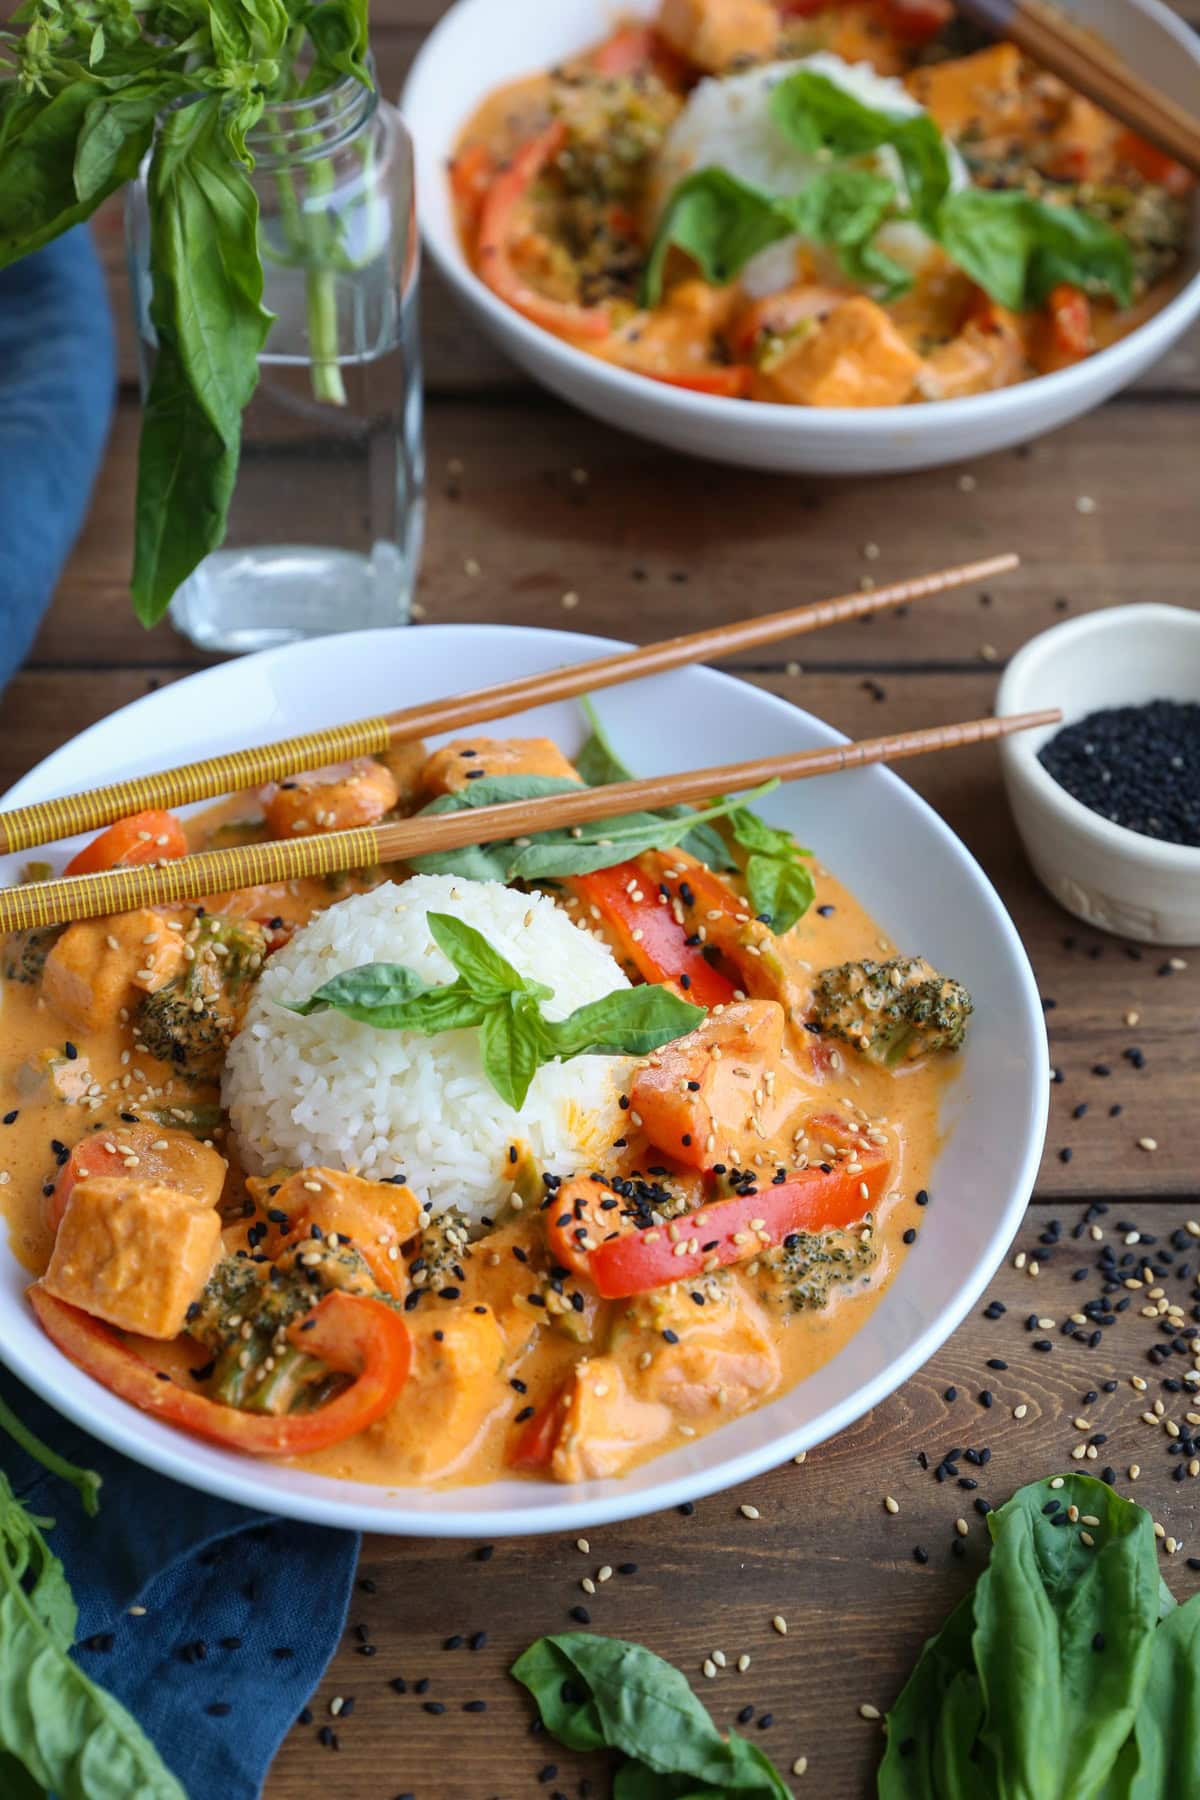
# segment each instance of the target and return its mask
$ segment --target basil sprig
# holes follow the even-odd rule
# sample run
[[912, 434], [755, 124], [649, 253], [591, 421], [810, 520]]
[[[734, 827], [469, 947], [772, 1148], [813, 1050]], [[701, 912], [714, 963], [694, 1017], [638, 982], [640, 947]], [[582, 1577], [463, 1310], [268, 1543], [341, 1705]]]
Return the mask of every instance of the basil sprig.
[[[816, 891], [811, 872], [801, 859], [809, 855], [789, 832], [771, 826], [743, 803], [738, 803], [723, 817], [721, 830], [699, 824], [680, 841], [680, 846], [718, 872], [741, 868], [754, 913], [769, 916], [775, 934], [789, 931], [812, 903]], [[575, 765], [589, 786], [632, 779], [632, 773], [618, 756], [590, 700], [581, 700], [592, 731], [575, 759]], [[747, 854], [737, 858], [731, 853], [729, 840]], [[672, 808], [672, 816], [688, 816], [690, 808]]]
[[644, 1055], [694, 1029], [704, 1018], [704, 1008], [685, 1002], [665, 987], [649, 984], [617, 991], [580, 1007], [560, 1022], [545, 1018], [541, 1003], [553, 997], [553, 989], [522, 976], [475, 928], [448, 914], [430, 911], [426, 917], [435, 942], [456, 969], [458, 978], [452, 984], [430, 984], [406, 965], [382, 963], [365, 964], [335, 976], [306, 999], [288, 1008], [304, 1016], [330, 1008], [379, 1029], [412, 1031], [427, 1036], [458, 1029], [477, 1029], [484, 1073], [500, 1098], [519, 1111], [540, 1066], [584, 1055]]
[[[1065, 282], [1130, 303], [1134, 265], [1129, 243], [1105, 221], [1079, 208], [1048, 202], [1018, 190], [998, 191], [971, 186], [952, 193], [952, 164], [945, 138], [929, 113], [896, 114], [867, 105], [824, 74], [799, 68], [776, 85], [769, 100], [770, 120], [783, 136], [806, 152], [826, 159], [797, 195], [771, 195], [717, 167], [701, 169], [683, 179], [669, 197], [646, 266], [643, 297], [648, 305], [660, 299], [665, 258], [672, 245], [689, 254], [712, 283], [729, 282], [765, 246], [794, 234], [835, 249], [847, 275], [891, 298], [911, 287], [912, 275], [876, 247], [875, 235], [887, 220], [913, 218], [981, 288], [1006, 306], [1019, 310], [1040, 306], [1054, 285]], [[896, 154], [905, 187], [855, 161], [887, 147]]]
[[[556, 880], [613, 866], [650, 849], [668, 848], [686, 841], [697, 827], [731, 813], [744, 803], [728, 799], [695, 812], [680, 808], [634, 813], [537, 834], [532, 838], [477, 845], [412, 857], [410, 866], [420, 873], [461, 875], [469, 879], [504, 882]], [[453, 793], [442, 795], [421, 810], [422, 817], [578, 790], [578, 784], [566, 777], [528, 775], [486, 776]], [[754, 798], [771, 791], [777, 783], [769, 782], [754, 791]]]
[[888, 1718], [887, 1747], [878, 1776], [878, 1800], [941, 1800], [948, 1795], [1056, 1796], [1058, 1800], [1169, 1800], [1172, 1795], [1200, 1793], [1200, 1595], [1178, 1608], [1161, 1580], [1151, 1515], [1092, 1477], [1072, 1475], [1025, 1486], [987, 1520], [993, 1543], [990, 1565], [923, 1652]]
[[569, 1633], [538, 1639], [512, 1666], [511, 1674], [532, 1693], [546, 1730], [565, 1747], [582, 1753], [608, 1747], [627, 1758], [616, 1771], [612, 1787], [613, 1800], [791, 1800], [791, 1792], [765, 1753], [733, 1731], [722, 1735], [679, 1671], [641, 1645], [600, 1635]]
[[[135, 1794], [147, 1800], [186, 1800], [184, 1789], [163, 1763], [152, 1743], [120, 1702], [90, 1679], [68, 1654], [74, 1642], [78, 1611], [65, 1572], [42, 1532], [52, 1523], [34, 1516], [15, 1495], [7, 1476], [0, 1470], [0, 1793], [13, 1800], [53, 1793], [63, 1800], [125, 1800]], [[51, 1472], [76, 1487], [88, 1516], [96, 1515], [100, 1477], [70, 1464], [33, 1436], [11, 1412], [0, 1404], [0, 1426]]]

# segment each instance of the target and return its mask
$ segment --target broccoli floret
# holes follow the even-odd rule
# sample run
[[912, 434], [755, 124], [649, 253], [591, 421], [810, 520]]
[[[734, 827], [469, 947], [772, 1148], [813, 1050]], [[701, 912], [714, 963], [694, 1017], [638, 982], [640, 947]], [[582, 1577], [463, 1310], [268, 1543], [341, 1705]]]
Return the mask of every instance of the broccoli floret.
[[821, 1034], [845, 1040], [875, 1062], [889, 1067], [933, 1052], [959, 1050], [964, 1040], [967, 1019], [974, 1005], [962, 984], [940, 974], [922, 957], [897, 957], [881, 963], [869, 960], [845, 963], [820, 972], [815, 982], [813, 1024]]
[[878, 1260], [878, 1247], [871, 1214], [866, 1215], [861, 1226], [847, 1230], [835, 1229], [823, 1232], [797, 1232], [789, 1234], [778, 1248], [760, 1258], [760, 1271], [771, 1284], [762, 1297], [784, 1303], [796, 1311], [819, 1310], [828, 1304], [836, 1287], [848, 1288], [865, 1278]]
[[265, 951], [265, 933], [254, 922], [211, 916], [203, 918], [192, 945], [195, 955], [182, 974], [145, 998], [138, 1016], [137, 1029], [147, 1053], [172, 1066], [190, 1083], [210, 1083], [218, 1080], [229, 1043], [240, 1026], [246, 993], [261, 967]]
[[409, 1265], [410, 1278], [415, 1289], [427, 1287], [435, 1292], [445, 1286], [459, 1285], [466, 1279], [464, 1265], [473, 1255], [470, 1238], [473, 1227], [466, 1214], [451, 1206], [436, 1216], [422, 1229], [417, 1255]]

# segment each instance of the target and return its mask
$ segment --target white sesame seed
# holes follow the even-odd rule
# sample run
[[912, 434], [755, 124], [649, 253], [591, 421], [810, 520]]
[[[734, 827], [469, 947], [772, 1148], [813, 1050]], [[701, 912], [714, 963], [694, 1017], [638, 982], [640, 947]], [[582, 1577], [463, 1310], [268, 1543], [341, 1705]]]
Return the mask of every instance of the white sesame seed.
[[702, 1671], [705, 1677], [711, 1679], [716, 1677], [717, 1673], [717, 1668], [714, 1662], [710, 1658], [706, 1658], [702, 1665]]
[[899, 1504], [891, 1494], [884, 1496], [884, 1505], [888, 1513], [894, 1515], [898, 1514], [900, 1510]]
[[590, 1543], [586, 1538], [581, 1537], [576, 1540], [576, 1549], [582, 1554], [586, 1555], [590, 1553]]
[[747, 1672], [751, 1665], [751, 1659], [750, 1655], [746, 1653], [741, 1653], [738, 1658], [736, 1666], [739, 1673], [743, 1673]]
[[1128, 1466], [1128, 1473], [1129, 1479], [1135, 1481], [1140, 1477], [1141, 1471], [1139, 1464], [1134, 1463]]
[[780, 1635], [787, 1635], [788, 1628], [786, 1619], [782, 1615], [776, 1614], [771, 1621], [774, 1630]]
[[596, 1591], [596, 1583], [589, 1577], [583, 1577], [580, 1584], [584, 1592], [590, 1595], [594, 1595]]
[[579, 605], [579, 594], [573, 590], [564, 593], [561, 598], [561, 605], [566, 610], [572, 610]]
[[[1158, 1149], [1157, 1141], [1151, 1136], [1142, 1136], [1137, 1141], [1137, 1146], [1145, 1152], [1154, 1152]], [[1129, 1234], [1125, 1242], [1138, 1241], [1137, 1234]]]
[[739, 1508], [741, 1515], [746, 1518], [752, 1520], [757, 1520], [761, 1516], [758, 1508], [749, 1503], [742, 1503]]
[[806, 1462], [807, 1451], [802, 1451], [793, 1458], [794, 1465], [802, 1465]]
[[1081, 495], [1076, 498], [1075, 505], [1076, 511], [1083, 515], [1090, 515], [1098, 511], [1098, 503], [1093, 497], [1086, 495]]
[[975, 491], [977, 487], [977, 481], [975, 476], [969, 473], [963, 473], [958, 477], [957, 486], [960, 492], [967, 493]]
[[965, 1518], [960, 1517], [955, 1522], [955, 1527], [957, 1534], [961, 1537], [966, 1537], [969, 1532], [969, 1527]]
[[597, 1572], [596, 1580], [600, 1583], [604, 1583], [611, 1579], [613, 1575], [613, 1568], [609, 1565], [603, 1565]]
[[1051, 1480], [1050, 1485], [1051, 1489], [1056, 1490], [1060, 1490], [1065, 1484], [1063, 1477], [1056, 1477]]
[[871, 1721], [878, 1721], [881, 1716], [880, 1712], [873, 1704], [863, 1702], [858, 1708], [859, 1714], [864, 1720]]
[[1089, 1548], [1094, 1546], [1095, 1540], [1091, 1533], [1086, 1530], [1081, 1530], [1079, 1536], [1082, 1543]]
[[711, 1652], [711, 1660], [715, 1663], [718, 1668], [723, 1669], [727, 1666], [727, 1660], [724, 1652], [718, 1649]]
[[1028, 1410], [1027, 1403], [1021, 1402], [1013, 1410], [1013, 1417], [1018, 1420], [1022, 1420], [1026, 1417]]
[[808, 1759], [804, 1756], [799, 1756], [793, 1762], [791, 1766], [791, 1773], [796, 1776], [801, 1776], [806, 1772], [808, 1765]]

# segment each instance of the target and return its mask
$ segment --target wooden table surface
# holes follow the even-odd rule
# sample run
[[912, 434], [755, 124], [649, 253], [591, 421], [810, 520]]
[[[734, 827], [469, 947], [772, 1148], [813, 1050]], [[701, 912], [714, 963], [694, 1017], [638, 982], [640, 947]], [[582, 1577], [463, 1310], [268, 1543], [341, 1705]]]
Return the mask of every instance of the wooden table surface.
[[[1034, 1204], [993, 1292], [1008, 1310], [990, 1321], [980, 1307], [920, 1374], [861, 1422], [796, 1465], [677, 1513], [593, 1532], [586, 1553], [569, 1538], [480, 1544], [368, 1538], [345, 1640], [313, 1702], [314, 1721], [291, 1732], [267, 1787], [268, 1800], [492, 1799], [606, 1793], [604, 1774], [530, 1736], [528, 1701], [504, 1673], [516, 1653], [542, 1632], [568, 1628], [583, 1576], [628, 1564], [586, 1601], [596, 1629], [645, 1642], [686, 1671], [722, 1726], [751, 1705], [779, 1768], [809, 1758], [796, 1792], [843, 1800], [869, 1794], [882, 1740], [857, 1707], [891, 1703], [921, 1646], [983, 1564], [987, 1530], [974, 1505], [1070, 1463], [1071, 1448], [1099, 1435], [1089, 1470], [1111, 1469], [1182, 1544], [1163, 1569], [1180, 1597], [1200, 1584], [1186, 1559], [1200, 1548], [1200, 1481], [1175, 1483], [1169, 1436], [1140, 1416], [1191, 1357], [1157, 1368], [1147, 1353], [1164, 1340], [1139, 1295], [1094, 1346], [1062, 1333], [1072, 1311], [1101, 1292], [1095, 1264], [1106, 1244], [1135, 1259], [1134, 1230], [1176, 1258], [1165, 1291], [1191, 1309], [1200, 1244], [1171, 1236], [1200, 1211], [1200, 952], [1177, 957], [1098, 936], [1061, 913], [1034, 884], [1007, 814], [994, 753], [982, 748], [906, 766], [905, 773], [978, 855], [1016, 919], [1045, 995], [1055, 1077], [1048, 1144]], [[899, 478], [828, 481], [727, 471], [686, 461], [590, 421], [530, 387], [475, 335], [427, 271], [429, 526], [419, 603], [428, 621], [539, 623], [643, 639], [816, 598], [856, 584], [1016, 546], [1024, 565], [986, 593], [968, 591], [734, 664], [743, 676], [859, 736], [986, 713], [1005, 657], [1060, 616], [1137, 600], [1196, 605], [1196, 448], [1200, 438], [1200, 339], [1193, 336], [1122, 397], [1036, 445], [953, 468]], [[147, 635], [132, 620], [126, 592], [137, 421], [127, 334], [119, 411], [90, 517], [29, 660], [0, 702], [0, 788], [85, 725], [207, 661], [165, 627]], [[373, 8], [382, 83], [392, 93], [443, 0], [390, 0]], [[939, 1485], [932, 1471], [948, 1449], [990, 1448], [991, 1460]], [[117, 222], [100, 221], [124, 327]], [[446, 1637], [484, 1631], [485, 1648], [445, 1650]], [[731, 1668], [705, 1681], [700, 1664], [719, 1648]], [[1166, 1389], [1167, 1416], [1182, 1419], [1183, 1398]]]

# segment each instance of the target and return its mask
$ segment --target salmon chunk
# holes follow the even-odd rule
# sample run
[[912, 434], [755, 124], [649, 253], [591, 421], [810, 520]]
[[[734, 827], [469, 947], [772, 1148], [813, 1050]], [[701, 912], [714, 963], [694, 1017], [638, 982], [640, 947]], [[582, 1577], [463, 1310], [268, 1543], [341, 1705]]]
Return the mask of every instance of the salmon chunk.
[[669, 45], [695, 66], [709, 72], [719, 72], [740, 59], [766, 58], [774, 53], [779, 38], [780, 18], [770, 0], [662, 0], [656, 29]]
[[422, 1216], [419, 1201], [407, 1186], [365, 1179], [353, 1174], [321, 1167], [309, 1167], [286, 1176], [281, 1173], [268, 1178], [247, 1178], [247, 1190], [272, 1220], [279, 1243], [291, 1236], [307, 1236], [315, 1224], [327, 1239], [334, 1236], [359, 1250], [383, 1291], [399, 1296], [405, 1285], [405, 1270], [399, 1247], [419, 1230]]
[[469, 1452], [497, 1408], [507, 1408], [512, 1396], [502, 1379], [508, 1361], [505, 1337], [491, 1308], [440, 1307], [436, 1313], [410, 1315], [409, 1327], [413, 1354], [411, 1371], [399, 1402], [371, 1431], [386, 1448], [389, 1472], [394, 1469], [398, 1479], [425, 1480], [448, 1475]]
[[640, 1399], [630, 1391], [620, 1364], [614, 1358], [598, 1357], [578, 1363], [566, 1399], [566, 1413], [550, 1463], [555, 1480], [571, 1482], [611, 1477], [623, 1473], [637, 1457], [658, 1443], [672, 1428], [672, 1415], [665, 1404]]
[[956, 138], [968, 132], [977, 140], [1018, 135], [1023, 128], [1025, 108], [1021, 83], [1022, 53], [1013, 42], [1001, 42], [965, 57], [929, 64], [913, 70], [905, 82], [915, 99], [928, 110], [947, 137]]
[[975, 305], [957, 335], [929, 353], [918, 376], [916, 389], [924, 400], [942, 400], [999, 389], [1023, 380], [1030, 372], [1028, 348], [1018, 315], [985, 297]]
[[763, 1313], [756, 1303], [732, 1284], [709, 1283], [703, 1310], [676, 1287], [641, 1297], [628, 1309], [622, 1332], [640, 1327], [651, 1358], [636, 1376], [637, 1391], [643, 1399], [660, 1402], [684, 1420], [740, 1413], [755, 1405], [776, 1388], [781, 1380], [780, 1360]]
[[783, 1057], [784, 1012], [778, 1003], [766, 999], [732, 1003], [709, 1015], [694, 1032], [660, 1049], [637, 1073], [630, 1090], [630, 1112], [639, 1118], [650, 1142], [691, 1168], [708, 1169], [721, 1160], [740, 1168], [791, 1131], [817, 1096], [790, 1071]]
[[203, 1289], [221, 1249], [220, 1219], [213, 1206], [179, 1190], [152, 1182], [95, 1177], [75, 1183], [42, 1285], [55, 1297], [127, 1331], [167, 1341], [182, 1332], [188, 1309]]
[[134, 989], [151, 994], [172, 980], [184, 964], [183, 933], [170, 929], [170, 917], [144, 908], [124, 914], [71, 924], [47, 954], [41, 988], [48, 1005], [72, 1028], [83, 1032], [101, 1029], [117, 1020], [121, 1008], [133, 1002]]
[[790, 353], [756, 375], [753, 392], [756, 399], [781, 403], [848, 408], [899, 405], [908, 399], [922, 365], [920, 355], [908, 345], [884, 309], [862, 295], [842, 300], [815, 329], [800, 336]]
[[471, 781], [486, 776], [536, 775], [579, 781], [578, 774], [554, 742], [546, 738], [497, 739], [479, 737], [468, 739], [457, 739], [435, 751], [429, 758], [423, 771], [422, 786], [426, 799], [461, 790]]

